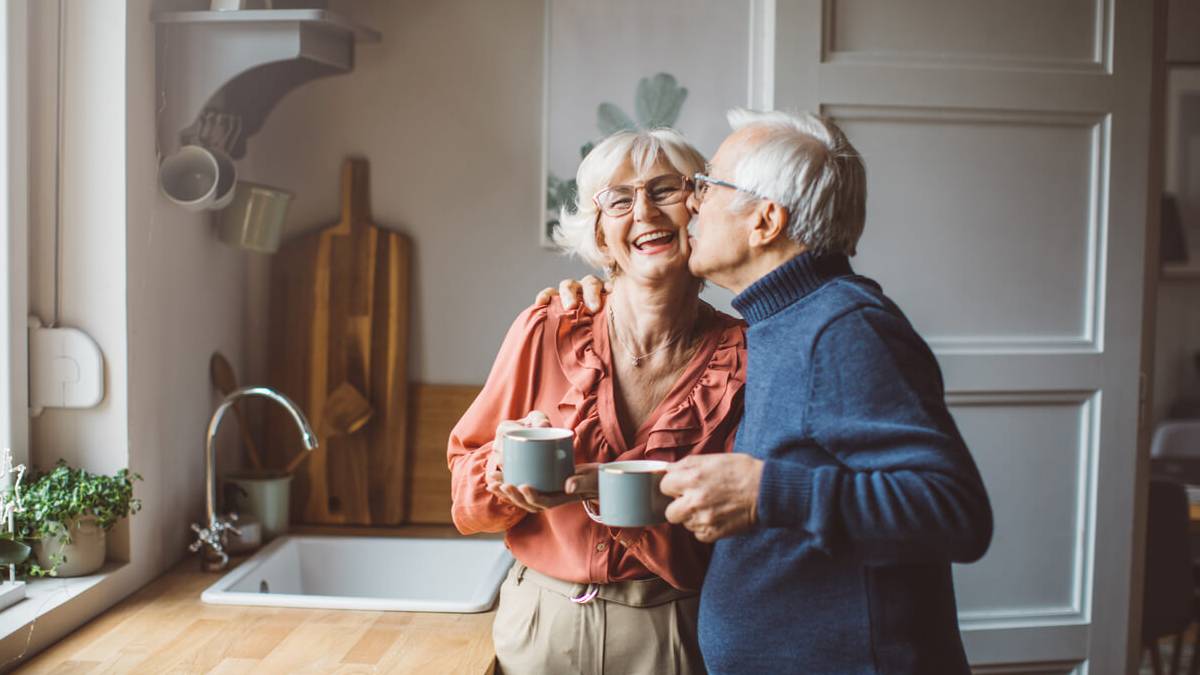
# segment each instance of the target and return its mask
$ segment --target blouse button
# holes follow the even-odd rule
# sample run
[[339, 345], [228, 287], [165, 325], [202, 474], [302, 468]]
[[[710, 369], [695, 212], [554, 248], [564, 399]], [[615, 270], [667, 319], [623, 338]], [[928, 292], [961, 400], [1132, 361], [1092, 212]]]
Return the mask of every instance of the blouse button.
[[604, 552], [607, 548], [607, 542], [601, 542], [596, 545], [596, 550], [599, 552]]

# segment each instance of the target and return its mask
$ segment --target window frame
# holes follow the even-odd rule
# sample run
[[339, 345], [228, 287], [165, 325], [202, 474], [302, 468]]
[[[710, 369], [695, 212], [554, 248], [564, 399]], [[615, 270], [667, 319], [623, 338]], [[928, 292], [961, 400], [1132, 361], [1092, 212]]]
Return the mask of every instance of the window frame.
[[29, 25], [28, 0], [6, 0], [0, 12], [0, 78], [4, 79], [0, 92], [0, 177], [0, 447], [12, 448], [14, 463], [29, 463], [28, 379], [28, 328], [29, 188], [28, 121]]

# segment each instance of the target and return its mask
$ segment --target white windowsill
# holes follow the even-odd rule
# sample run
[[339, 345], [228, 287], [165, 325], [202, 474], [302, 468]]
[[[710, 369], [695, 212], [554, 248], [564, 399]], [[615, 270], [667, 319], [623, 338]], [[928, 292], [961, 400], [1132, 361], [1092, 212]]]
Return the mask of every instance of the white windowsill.
[[82, 594], [95, 586], [127, 564], [120, 561], [109, 561], [95, 574], [80, 577], [64, 578], [45, 577], [26, 581], [26, 598], [0, 612], [0, 640], [4, 640], [19, 632], [30, 630], [32, 624], [41, 616], [50, 612]]

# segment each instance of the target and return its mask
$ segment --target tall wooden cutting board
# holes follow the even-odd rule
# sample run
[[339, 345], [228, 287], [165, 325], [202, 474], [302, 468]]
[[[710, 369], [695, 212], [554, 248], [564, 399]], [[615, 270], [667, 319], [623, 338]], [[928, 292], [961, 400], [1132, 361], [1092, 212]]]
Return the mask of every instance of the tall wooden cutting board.
[[[407, 377], [411, 244], [407, 236], [373, 225], [369, 205], [367, 160], [352, 157], [343, 163], [341, 218], [336, 224], [287, 242], [273, 258], [271, 271], [269, 381], [300, 405], [320, 439], [320, 446], [297, 470], [292, 483], [291, 522], [322, 524], [397, 525], [406, 522], [408, 471], [405, 442], [408, 430]], [[344, 382], [356, 387], [372, 405], [375, 413], [363, 428], [349, 435], [332, 435], [322, 422], [328, 395]], [[266, 412], [266, 465], [281, 468], [302, 448], [293, 422], [276, 406]]]

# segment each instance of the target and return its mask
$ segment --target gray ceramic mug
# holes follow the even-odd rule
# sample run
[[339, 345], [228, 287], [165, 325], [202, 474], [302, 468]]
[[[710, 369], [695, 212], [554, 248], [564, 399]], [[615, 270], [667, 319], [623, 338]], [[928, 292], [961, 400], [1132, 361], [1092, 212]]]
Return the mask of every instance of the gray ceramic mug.
[[583, 502], [585, 510], [594, 521], [610, 526], [621, 527], [636, 527], [654, 525], [666, 522], [665, 511], [672, 499], [661, 492], [660, 484], [668, 466], [668, 462], [651, 460], [630, 460], [603, 464], [598, 468], [599, 514], [595, 512], [587, 500]]
[[574, 474], [574, 432], [568, 429], [541, 427], [516, 429], [505, 432], [502, 442], [502, 472], [505, 483], [513, 485], [528, 485], [541, 492], [562, 492], [566, 480]]

